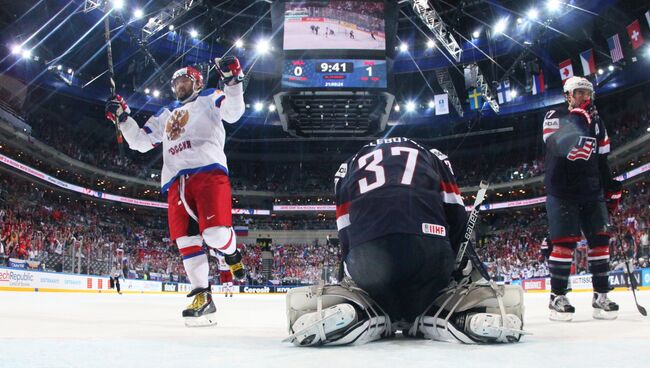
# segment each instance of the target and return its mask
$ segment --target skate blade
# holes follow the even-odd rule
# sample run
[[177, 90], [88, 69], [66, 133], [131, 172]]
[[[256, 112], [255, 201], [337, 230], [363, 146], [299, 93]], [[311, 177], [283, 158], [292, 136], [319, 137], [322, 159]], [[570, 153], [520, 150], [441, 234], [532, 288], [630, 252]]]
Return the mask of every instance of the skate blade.
[[559, 321], [566, 322], [571, 321], [573, 317], [573, 313], [566, 313], [554, 311], [552, 310], [549, 315], [549, 319], [553, 321]]
[[216, 313], [212, 313], [198, 317], [184, 317], [185, 325], [187, 327], [206, 327], [211, 326], [217, 324]]
[[593, 318], [596, 319], [609, 320], [613, 320], [617, 318], [618, 316], [618, 311], [605, 311], [601, 309], [594, 309], [593, 312]]

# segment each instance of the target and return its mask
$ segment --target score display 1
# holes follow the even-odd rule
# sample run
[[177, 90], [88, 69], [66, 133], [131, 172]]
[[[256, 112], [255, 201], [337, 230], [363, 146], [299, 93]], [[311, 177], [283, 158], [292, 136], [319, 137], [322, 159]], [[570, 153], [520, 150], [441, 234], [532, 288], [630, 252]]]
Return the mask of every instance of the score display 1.
[[282, 88], [308, 89], [312, 88], [319, 89], [338, 88], [374, 88], [381, 89], [387, 87], [387, 73], [385, 60], [320, 59], [295, 59], [291, 60], [285, 60], [282, 79]]

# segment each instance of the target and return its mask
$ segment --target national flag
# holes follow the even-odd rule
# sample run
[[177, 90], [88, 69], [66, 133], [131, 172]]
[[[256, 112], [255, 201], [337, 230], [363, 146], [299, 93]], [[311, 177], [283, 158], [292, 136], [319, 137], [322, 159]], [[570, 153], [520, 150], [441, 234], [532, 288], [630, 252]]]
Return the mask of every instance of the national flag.
[[590, 49], [580, 53], [580, 58], [583, 70], [584, 76], [587, 76], [596, 73], [596, 67], [593, 49]]
[[499, 104], [503, 104], [512, 100], [511, 92], [510, 87], [510, 83], [507, 79], [503, 81], [497, 86], [497, 95]]
[[644, 42], [644, 41], [643, 37], [641, 33], [639, 21], [637, 20], [636, 20], [626, 27], [628, 34], [632, 42], [633, 49], [636, 49], [641, 46]]
[[465, 89], [468, 90], [477, 86], [478, 72], [478, 67], [474, 64], [469, 64], [471, 65], [466, 65], [464, 68], [464, 75]]
[[650, 10], [648, 10], [647, 12], [646, 10], [645, 16], [649, 26], [650, 28]]
[[587, 160], [589, 159], [593, 151], [595, 146], [596, 140], [592, 137], [581, 136], [579, 141], [577, 145], [573, 148], [571, 150], [567, 155], [567, 159], [574, 161], [578, 159]]
[[564, 81], [574, 75], [572, 67], [572, 63], [570, 59], [567, 59], [559, 64], [559, 67], [562, 81]]
[[543, 93], [545, 90], [545, 86], [544, 75], [542, 70], [540, 70], [540, 73], [532, 76], [532, 94], [535, 95]]
[[448, 95], [449, 94], [441, 94], [437, 95], [434, 95], [435, 111], [435, 115], [438, 115], [449, 114]]
[[480, 109], [482, 107], [483, 103], [482, 98], [482, 94], [476, 89], [472, 89], [470, 92], [469, 96], [470, 108], [472, 110]]
[[616, 62], [624, 58], [621, 45], [620, 42], [619, 36], [620, 35], [616, 34], [615, 35], [607, 39], [609, 49], [611, 57], [612, 57], [612, 62]]

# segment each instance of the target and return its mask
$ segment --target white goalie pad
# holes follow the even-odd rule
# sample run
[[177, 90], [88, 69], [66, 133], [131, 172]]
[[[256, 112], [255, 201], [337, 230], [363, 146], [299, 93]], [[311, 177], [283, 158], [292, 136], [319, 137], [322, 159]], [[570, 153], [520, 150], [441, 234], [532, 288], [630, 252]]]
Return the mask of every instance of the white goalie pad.
[[524, 314], [523, 291], [520, 286], [510, 285], [499, 285], [484, 281], [469, 284], [462, 283], [443, 292], [422, 315], [418, 317], [409, 332], [412, 336], [420, 335], [431, 339], [443, 341], [456, 341], [467, 344], [482, 343], [498, 343], [517, 342], [526, 333], [522, 331]]
[[292, 289], [287, 293], [286, 300], [288, 329], [290, 336], [283, 341], [292, 343], [297, 346], [362, 344], [379, 339], [383, 336], [390, 333], [390, 320], [376, 303], [362, 290], [350, 285], [317, 285]]

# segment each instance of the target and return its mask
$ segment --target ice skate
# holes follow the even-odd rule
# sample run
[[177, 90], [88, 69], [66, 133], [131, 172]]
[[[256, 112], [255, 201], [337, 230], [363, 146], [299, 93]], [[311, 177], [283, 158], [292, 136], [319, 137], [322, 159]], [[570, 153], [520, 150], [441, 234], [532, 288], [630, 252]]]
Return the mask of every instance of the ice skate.
[[549, 319], [555, 321], [571, 321], [575, 312], [575, 308], [571, 304], [566, 295], [557, 295], [552, 293], [550, 297], [549, 307], [550, 311]]
[[594, 292], [592, 300], [593, 312], [593, 318], [598, 319], [602, 319], [611, 320], [616, 319], [618, 315], [619, 305], [609, 299], [607, 293], [602, 293]]
[[195, 289], [189, 294], [186, 296], [190, 297], [194, 296], [192, 303], [181, 313], [185, 321], [185, 325], [188, 327], [195, 327], [208, 326], [216, 324], [216, 308], [214, 304], [209, 286], [206, 288], [199, 288]]

